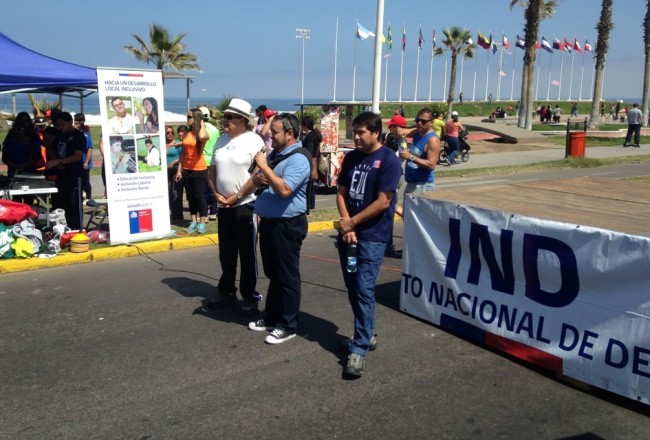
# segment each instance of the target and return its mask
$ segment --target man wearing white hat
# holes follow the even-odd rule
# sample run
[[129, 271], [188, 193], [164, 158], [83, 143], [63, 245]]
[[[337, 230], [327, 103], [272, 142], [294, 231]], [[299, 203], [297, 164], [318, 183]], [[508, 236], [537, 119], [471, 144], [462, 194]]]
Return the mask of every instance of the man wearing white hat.
[[218, 308], [237, 302], [236, 289], [237, 262], [239, 256], [241, 269], [239, 289], [244, 301], [240, 309], [243, 316], [252, 315], [258, 310], [258, 302], [263, 298], [255, 291], [257, 278], [257, 261], [256, 252], [257, 220], [254, 214], [254, 202], [256, 197], [250, 184], [245, 190], [244, 185], [250, 178], [249, 169], [253, 163], [253, 158], [264, 146], [263, 140], [249, 129], [249, 121], [251, 117], [251, 104], [241, 99], [233, 98], [224, 113], [223, 120], [223, 133], [219, 138], [215, 146], [208, 172], [208, 181], [212, 191], [219, 204], [217, 215], [219, 246], [219, 256], [222, 272], [217, 288], [217, 295], [203, 304], [209, 308]]

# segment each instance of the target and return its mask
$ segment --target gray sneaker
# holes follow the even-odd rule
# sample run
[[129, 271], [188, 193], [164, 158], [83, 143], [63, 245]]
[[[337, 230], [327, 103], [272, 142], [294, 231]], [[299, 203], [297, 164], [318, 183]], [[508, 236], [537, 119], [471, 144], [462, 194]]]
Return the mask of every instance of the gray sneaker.
[[[342, 352], [348, 352], [349, 350], [349, 345], [351, 341], [351, 338], [347, 338], [339, 342], [338, 346], [338, 350]], [[377, 334], [373, 334], [373, 335], [370, 340], [369, 347], [369, 351], [375, 351], [377, 348]]]
[[365, 357], [356, 353], [351, 353], [348, 357], [348, 361], [346, 366], [345, 373], [350, 376], [361, 377], [363, 373], [363, 369], [365, 364]]

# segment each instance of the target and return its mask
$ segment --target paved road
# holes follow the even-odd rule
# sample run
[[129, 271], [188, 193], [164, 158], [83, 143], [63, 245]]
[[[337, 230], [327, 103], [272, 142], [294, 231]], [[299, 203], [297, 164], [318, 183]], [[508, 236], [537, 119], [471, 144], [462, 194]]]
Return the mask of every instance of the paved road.
[[[263, 344], [264, 334], [248, 331], [234, 308], [207, 315], [197, 311], [201, 299], [213, 293], [219, 273], [215, 246], [124, 259], [3, 275], [0, 290], [0, 439], [84, 438], [183, 439], [275, 438], [296, 439], [326, 438], [491, 439], [646, 439], [650, 428], [649, 407], [602, 392], [586, 392], [559, 381], [540, 370], [468, 342], [398, 311], [400, 260], [386, 259], [379, 281], [377, 315], [380, 348], [369, 356], [365, 377], [355, 381], [342, 380], [342, 357], [335, 349], [336, 342], [351, 332], [352, 317], [336, 260], [332, 233], [312, 234], [305, 241], [301, 263], [303, 286], [299, 337], [277, 347]], [[268, 282], [263, 276], [258, 285], [264, 292]], [[396, 235], [402, 235], [402, 223], [397, 224]]]

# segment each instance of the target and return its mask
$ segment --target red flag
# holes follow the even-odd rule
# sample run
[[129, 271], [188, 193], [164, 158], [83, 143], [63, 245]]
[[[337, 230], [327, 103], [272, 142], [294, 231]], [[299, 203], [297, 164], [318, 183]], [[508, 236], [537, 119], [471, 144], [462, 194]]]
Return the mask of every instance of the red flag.
[[564, 45], [570, 53], [573, 49], [574, 48], [572, 43], [568, 41], [566, 37], [564, 39]]
[[537, 50], [541, 49], [541, 45], [539, 41], [536, 41], [535, 45], [535, 49]]
[[505, 49], [509, 49], [511, 46], [511, 45], [506, 36], [504, 34], [503, 37], [502, 44]]
[[583, 53], [583, 51], [577, 39], [574, 40], [574, 44], [573, 46], [575, 50], [579, 53]]
[[566, 49], [562, 42], [555, 37], [553, 37], [553, 46], [552, 44], [553, 49], [563, 51], [567, 50]]
[[592, 46], [589, 44], [588, 40], [585, 40], [584, 50], [588, 52], [591, 52], [592, 50]]

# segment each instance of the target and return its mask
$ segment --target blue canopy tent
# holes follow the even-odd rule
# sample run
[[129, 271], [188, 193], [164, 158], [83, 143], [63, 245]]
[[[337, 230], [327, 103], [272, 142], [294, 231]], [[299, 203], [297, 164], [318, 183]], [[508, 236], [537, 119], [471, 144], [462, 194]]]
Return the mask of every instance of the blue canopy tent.
[[[60, 102], [63, 95], [74, 94], [70, 96], [79, 98], [83, 110], [83, 98], [96, 91], [97, 87], [97, 78], [95, 69], [90, 68], [52, 58], [31, 50], [17, 43], [4, 34], [0, 32], [0, 53], [2, 57], [0, 64], [0, 94], [25, 92], [57, 94]], [[16, 113], [14, 95], [14, 113]]]
[[71, 91], [88, 90], [97, 90], [97, 78], [95, 69], [90, 68], [52, 58], [31, 50], [19, 44], [0, 32], [0, 54], [2, 54], [2, 61], [0, 65], [0, 93], [26, 91], [60, 94]]

